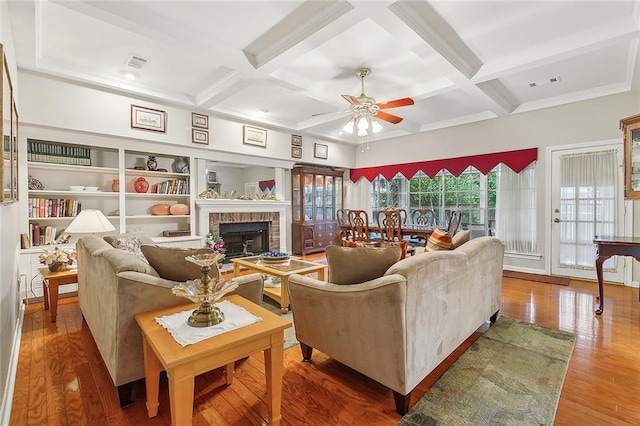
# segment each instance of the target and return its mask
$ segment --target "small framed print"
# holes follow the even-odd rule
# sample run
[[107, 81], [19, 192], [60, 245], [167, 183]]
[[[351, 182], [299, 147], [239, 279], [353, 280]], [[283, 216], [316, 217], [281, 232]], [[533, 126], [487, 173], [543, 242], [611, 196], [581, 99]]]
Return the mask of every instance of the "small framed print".
[[243, 128], [243, 143], [245, 144], [258, 146], [266, 148], [267, 134], [267, 130], [265, 129], [258, 128], [245, 125]]
[[131, 128], [153, 131], [164, 133], [166, 133], [166, 112], [150, 108], [135, 105], [131, 105]]
[[207, 130], [193, 129], [192, 130], [192, 142], [195, 143], [207, 145], [209, 144], [209, 133]]
[[295, 147], [301, 147], [302, 145], [302, 136], [298, 135], [291, 135], [291, 145]]
[[208, 121], [209, 117], [206, 115], [196, 113], [192, 113], [192, 127], [199, 128], [208, 129]]
[[315, 143], [314, 146], [314, 157], [316, 158], [323, 159], [327, 159], [328, 157], [328, 146], [323, 144]]
[[302, 158], [302, 148], [300, 147], [293, 146], [291, 149], [291, 154], [292, 158]]

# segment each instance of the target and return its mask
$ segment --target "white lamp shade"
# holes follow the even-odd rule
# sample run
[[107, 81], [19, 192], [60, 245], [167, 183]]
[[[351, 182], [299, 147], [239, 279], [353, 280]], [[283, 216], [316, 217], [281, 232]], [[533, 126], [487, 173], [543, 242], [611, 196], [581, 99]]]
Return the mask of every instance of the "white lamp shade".
[[87, 209], [81, 211], [78, 215], [65, 230], [65, 233], [72, 234], [99, 233], [110, 232], [116, 230], [112, 223], [108, 220], [100, 210], [92, 209]]

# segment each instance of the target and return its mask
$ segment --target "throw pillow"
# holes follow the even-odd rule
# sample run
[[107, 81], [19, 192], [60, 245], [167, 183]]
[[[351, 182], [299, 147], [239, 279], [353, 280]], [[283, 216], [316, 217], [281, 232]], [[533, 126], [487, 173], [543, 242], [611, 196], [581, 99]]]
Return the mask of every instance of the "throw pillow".
[[397, 242], [382, 242], [380, 243], [380, 247], [390, 247], [397, 246], [401, 248], [401, 253], [400, 260], [406, 258], [408, 246], [408, 242], [404, 240], [403, 241]]
[[330, 283], [346, 285], [351, 284], [358, 284], [364, 282], [383, 276], [389, 267], [395, 263], [400, 259], [401, 251], [400, 247], [374, 248], [328, 246], [325, 251], [328, 267], [328, 279]]
[[430, 236], [427, 242], [426, 251], [451, 250], [452, 246], [452, 237], [450, 233], [445, 230], [440, 229], [436, 228]]
[[139, 237], [135, 236], [127, 236], [113, 239], [112, 244], [114, 248], [119, 249], [125, 251], [134, 255], [140, 259], [148, 263], [148, 261], [141, 250], [142, 243]]
[[[165, 247], [146, 244], [142, 246], [142, 251], [152, 267], [155, 269], [162, 278], [174, 281], [183, 282], [203, 277], [202, 271], [200, 266], [186, 260], [187, 256], [200, 254], [213, 253], [213, 250], [208, 248], [192, 249], [169, 247]], [[211, 268], [210, 277], [214, 279], [219, 276], [219, 271], [216, 264]]]
[[463, 230], [465, 231], [460, 231], [453, 236], [452, 241], [452, 249], [455, 249], [459, 247], [470, 240], [470, 230]]
[[113, 243], [115, 239], [129, 237], [138, 237], [143, 245], [146, 244], [155, 244], [153, 240], [146, 233], [142, 232], [129, 232], [131, 233], [126, 233], [107, 235], [102, 238], [113, 247]]

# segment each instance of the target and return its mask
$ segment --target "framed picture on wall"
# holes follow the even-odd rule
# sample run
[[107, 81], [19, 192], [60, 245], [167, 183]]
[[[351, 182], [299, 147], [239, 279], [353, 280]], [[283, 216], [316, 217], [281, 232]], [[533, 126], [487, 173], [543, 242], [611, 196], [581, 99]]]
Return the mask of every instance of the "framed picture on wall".
[[292, 158], [302, 158], [302, 148], [300, 147], [295, 147], [295, 146], [291, 148], [291, 154]]
[[192, 129], [192, 142], [195, 143], [207, 145], [209, 144], [209, 133], [207, 130], [203, 130], [197, 129], [193, 128], [195, 129]]
[[328, 157], [328, 146], [323, 144], [315, 143], [314, 146], [314, 157], [316, 158], [323, 159], [327, 159]]
[[301, 147], [302, 145], [302, 136], [298, 135], [291, 135], [291, 145], [295, 147]]
[[207, 129], [208, 129], [208, 121], [209, 117], [206, 115], [196, 113], [192, 113], [192, 127]]
[[166, 112], [150, 108], [135, 105], [131, 105], [131, 128], [166, 133]]
[[258, 146], [266, 148], [267, 134], [267, 130], [255, 127], [245, 125], [243, 128], [243, 144]]

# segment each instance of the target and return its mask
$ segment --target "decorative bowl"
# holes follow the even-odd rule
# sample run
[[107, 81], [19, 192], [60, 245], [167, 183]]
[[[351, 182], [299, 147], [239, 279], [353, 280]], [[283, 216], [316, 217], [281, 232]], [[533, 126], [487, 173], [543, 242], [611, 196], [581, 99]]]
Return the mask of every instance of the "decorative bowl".
[[156, 204], [151, 207], [151, 211], [152, 215], [169, 215], [170, 213], [170, 207], [172, 207], [168, 204]]
[[92, 192], [96, 192], [98, 189], [98, 187], [96, 186], [85, 186], [84, 189], [86, 191]]
[[289, 254], [282, 252], [265, 252], [260, 255], [260, 260], [265, 263], [280, 263], [285, 261], [289, 259], [290, 258]]
[[185, 215], [189, 214], [189, 206], [184, 204], [177, 204], [171, 205], [169, 211], [171, 215]]
[[69, 190], [74, 191], [81, 191], [85, 189], [85, 187], [83, 186], [69, 186]]

